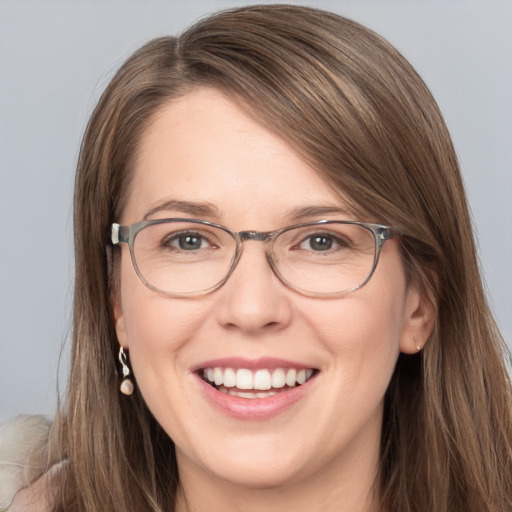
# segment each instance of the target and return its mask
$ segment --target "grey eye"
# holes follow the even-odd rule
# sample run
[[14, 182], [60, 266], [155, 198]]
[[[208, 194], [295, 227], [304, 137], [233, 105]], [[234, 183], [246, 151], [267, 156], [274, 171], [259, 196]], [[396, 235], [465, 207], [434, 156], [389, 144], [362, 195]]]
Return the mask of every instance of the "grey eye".
[[332, 237], [325, 235], [318, 235], [314, 236], [310, 236], [304, 243], [307, 243], [309, 240], [309, 248], [315, 251], [326, 251], [332, 248], [334, 242]]
[[178, 237], [178, 242], [180, 249], [187, 250], [196, 250], [201, 248], [202, 244], [202, 238], [198, 236], [194, 235], [183, 235]]
[[187, 252], [188, 251], [194, 251], [210, 247], [208, 240], [203, 236], [197, 233], [189, 232], [184, 232], [180, 233], [177, 233], [169, 237], [164, 241], [164, 245], [171, 248]]

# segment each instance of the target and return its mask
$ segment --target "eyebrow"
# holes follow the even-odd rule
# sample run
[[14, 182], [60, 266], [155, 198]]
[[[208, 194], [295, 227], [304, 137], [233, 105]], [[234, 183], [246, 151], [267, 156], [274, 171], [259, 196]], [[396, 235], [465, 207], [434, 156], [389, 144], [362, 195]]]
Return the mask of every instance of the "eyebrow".
[[[207, 202], [194, 202], [171, 199], [162, 202], [147, 211], [143, 218], [145, 220], [162, 211], [175, 211], [201, 218], [207, 217], [216, 219], [220, 218], [220, 212], [218, 208], [212, 204]], [[308, 206], [300, 206], [292, 208], [285, 212], [283, 217], [296, 221], [303, 219], [316, 218], [331, 214], [341, 215], [348, 218], [353, 217], [354, 213], [347, 207], [326, 205], [322, 206], [318, 205], [310, 205]]]
[[210, 203], [204, 202], [199, 203], [195, 202], [183, 201], [172, 199], [158, 204], [145, 213], [143, 220], [145, 220], [159, 212], [164, 211], [176, 211], [191, 215], [198, 217], [212, 217], [219, 218], [219, 209]]
[[295, 220], [314, 217], [319, 217], [330, 214], [335, 214], [342, 215], [345, 217], [350, 218], [354, 216], [354, 212], [347, 207], [339, 206], [334, 206], [326, 205], [324, 206], [316, 205], [296, 207], [289, 210], [285, 213], [285, 217]]

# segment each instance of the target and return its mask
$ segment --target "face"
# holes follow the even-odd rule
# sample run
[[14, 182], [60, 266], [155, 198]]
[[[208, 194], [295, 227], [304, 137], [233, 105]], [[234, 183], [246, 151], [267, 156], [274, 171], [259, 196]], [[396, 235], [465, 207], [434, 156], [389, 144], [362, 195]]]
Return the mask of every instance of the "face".
[[[176, 444], [181, 478], [203, 478], [244, 486], [290, 485], [306, 478], [328, 479], [330, 475], [376, 469], [384, 394], [400, 351], [411, 352], [427, 338], [429, 323], [428, 312], [415, 288], [407, 284], [396, 239], [385, 242], [375, 274], [364, 287], [340, 298], [308, 298], [286, 287], [270, 269], [262, 242], [246, 240], [240, 261], [227, 282], [213, 293], [194, 298], [169, 298], [148, 289], [135, 273], [126, 244], [122, 244], [119, 294], [113, 298], [118, 340], [129, 352], [137, 385], [152, 413]], [[248, 117], [222, 94], [210, 89], [198, 89], [162, 108], [143, 136], [121, 224], [168, 217], [200, 218], [221, 224], [235, 231], [250, 230], [269, 231], [293, 224], [327, 218], [335, 220], [354, 220], [337, 194], [281, 140]], [[230, 380], [228, 368], [265, 379], [282, 373], [292, 381], [294, 373], [311, 376], [304, 384], [264, 391], [259, 398], [230, 395], [205, 382], [202, 375], [215, 373], [222, 382]], [[340, 211], [312, 218], [306, 207], [329, 207]]]

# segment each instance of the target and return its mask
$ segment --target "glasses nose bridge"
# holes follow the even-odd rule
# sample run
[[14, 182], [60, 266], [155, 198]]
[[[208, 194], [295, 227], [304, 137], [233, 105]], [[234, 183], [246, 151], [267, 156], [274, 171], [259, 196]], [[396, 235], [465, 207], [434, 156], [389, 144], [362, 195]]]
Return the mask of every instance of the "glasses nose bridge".
[[251, 230], [247, 231], [243, 231], [234, 233], [238, 248], [237, 253], [227, 277], [229, 277], [237, 266], [241, 258], [243, 250], [243, 241], [259, 241], [265, 243], [265, 255], [268, 263], [275, 274], [275, 272], [272, 255], [271, 254], [271, 248], [269, 245], [275, 237], [276, 233], [274, 232], [262, 232]]
[[272, 253], [272, 243], [278, 233], [274, 231], [270, 232], [263, 232], [251, 230], [247, 231], [243, 231], [235, 233], [237, 241], [237, 245], [239, 246], [239, 252], [237, 260], [239, 259], [243, 250], [243, 241], [257, 241], [264, 242], [265, 246], [265, 253], [268, 261], [273, 269], [271, 251]]
[[264, 232], [254, 231], [250, 230], [252, 231], [242, 231], [238, 233], [239, 239], [242, 241], [249, 240], [258, 241], [262, 241], [264, 242], [272, 238], [273, 233], [268, 232]]

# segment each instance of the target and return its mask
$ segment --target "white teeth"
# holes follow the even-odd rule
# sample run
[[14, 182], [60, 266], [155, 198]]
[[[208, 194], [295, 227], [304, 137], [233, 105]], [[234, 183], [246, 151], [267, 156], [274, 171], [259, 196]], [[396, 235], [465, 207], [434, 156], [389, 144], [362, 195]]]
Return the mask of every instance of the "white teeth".
[[281, 368], [277, 368], [272, 374], [272, 387], [275, 388], [281, 388], [285, 386], [286, 382], [286, 378], [284, 370]]
[[248, 390], [253, 389], [253, 376], [251, 371], [247, 369], [238, 369], [236, 373], [236, 387], [239, 389]]
[[258, 398], [266, 398], [270, 396], [273, 396], [277, 394], [275, 391], [260, 391], [254, 394]]
[[214, 371], [214, 380], [211, 380], [209, 374], [207, 376], [208, 380], [215, 383], [215, 385], [219, 386], [223, 384], [223, 372], [221, 368], [215, 366]]
[[303, 369], [301, 369], [297, 374], [297, 381], [299, 384], [303, 384], [306, 380], [306, 371]]
[[254, 397], [254, 393], [246, 392], [238, 392], [231, 389], [229, 391], [228, 389], [228, 394], [244, 398], [252, 398]]
[[257, 370], [254, 375], [254, 381], [253, 385], [254, 389], [263, 390], [268, 390], [272, 387], [271, 382], [271, 375], [269, 370]]
[[286, 384], [291, 387], [295, 386], [296, 382], [297, 375], [297, 371], [294, 369], [289, 369], [287, 373], [286, 374]]
[[227, 368], [224, 370], [223, 381], [223, 385], [228, 388], [235, 387], [236, 385], [236, 376], [235, 371], [231, 368]]
[[[284, 388], [285, 386], [292, 387], [303, 384], [313, 376], [314, 369], [278, 368], [273, 370], [265, 369], [259, 369], [255, 371], [243, 368], [236, 369], [230, 368], [215, 367], [202, 370], [202, 375], [204, 379], [213, 384], [220, 390], [238, 396], [242, 396], [243, 390], [256, 390], [265, 392], [260, 398], [269, 396], [276, 393], [267, 390]], [[249, 393], [252, 398], [262, 393]]]
[[278, 391], [260, 391], [256, 392], [242, 391], [238, 391], [237, 388], [230, 388], [220, 387], [219, 391], [229, 395], [234, 396], [251, 399], [260, 398], [265, 398], [276, 395]]

